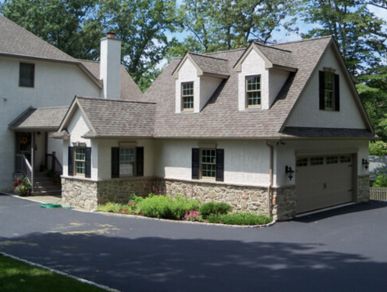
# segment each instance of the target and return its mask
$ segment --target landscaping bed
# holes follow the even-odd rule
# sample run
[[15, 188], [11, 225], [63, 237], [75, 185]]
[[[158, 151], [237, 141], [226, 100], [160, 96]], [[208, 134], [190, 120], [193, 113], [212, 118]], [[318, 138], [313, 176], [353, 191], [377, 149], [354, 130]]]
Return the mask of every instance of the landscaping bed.
[[49, 291], [67, 291], [106, 291], [102, 289], [85, 283], [82, 283], [74, 279], [61, 275], [55, 273], [45, 269], [32, 266], [20, 261], [1, 255], [0, 256], [0, 291], [28, 291], [32, 292]]
[[133, 215], [137, 215], [154, 218], [175, 220], [200, 222], [233, 225], [265, 225], [272, 222], [272, 218], [264, 215], [259, 215], [246, 212], [233, 212], [231, 207], [228, 203], [210, 202], [203, 204], [196, 200], [186, 198], [182, 196], [156, 195], [150, 195], [147, 197], [131, 196], [127, 204], [109, 203], [103, 205], [99, 205], [97, 211]]

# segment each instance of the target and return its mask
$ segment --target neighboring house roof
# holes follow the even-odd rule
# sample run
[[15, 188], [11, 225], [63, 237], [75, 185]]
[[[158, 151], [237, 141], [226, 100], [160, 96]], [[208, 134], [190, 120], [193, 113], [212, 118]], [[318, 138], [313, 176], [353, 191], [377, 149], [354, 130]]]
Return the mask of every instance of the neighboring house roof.
[[[230, 76], [206, 106], [199, 113], [189, 114], [175, 114], [175, 79], [171, 78], [171, 74], [179, 64], [179, 60], [173, 60], [166, 68], [145, 94], [145, 99], [157, 102], [156, 120], [154, 133], [155, 137], [198, 138], [266, 138], [281, 137], [282, 128], [290, 112], [312, 75], [322, 56], [333, 41], [330, 36], [322, 38], [272, 46], [275, 48], [270, 50], [265, 47], [263, 51], [271, 58], [278, 53], [282, 55], [292, 51], [292, 61], [298, 72], [292, 72], [270, 109], [266, 110], [247, 110], [242, 112], [238, 110], [238, 72], [234, 68], [246, 50], [234, 50], [215, 53], [210, 53], [212, 57], [228, 60], [228, 68]], [[269, 50], [273, 55], [268, 54]], [[274, 49], [279, 48], [283, 50]]]
[[59, 128], [60, 124], [64, 117], [69, 107], [54, 107], [34, 108], [30, 107], [9, 124], [9, 128], [13, 130], [19, 131], [38, 130], [50, 130], [55, 131]]
[[[126, 100], [140, 100], [143, 98], [143, 94], [136, 83], [133, 80], [122, 64], [120, 70], [121, 84], [121, 99]], [[86, 60], [78, 60], [97, 78], [99, 78], [100, 74], [100, 66], [99, 62]]]
[[207, 74], [227, 77], [230, 75], [229, 71], [228, 60], [220, 58], [213, 56], [206, 55], [194, 53], [187, 53], [181, 60], [174, 70], [172, 74], [178, 71], [179, 69], [187, 58], [189, 59], [196, 65], [200, 72], [200, 74]]
[[60, 127], [59, 132], [63, 131], [67, 127], [70, 120], [76, 109], [80, 109], [90, 129], [84, 138], [121, 137], [153, 137], [155, 110], [155, 104], [150, 102], [129, 101], [117, 100], [113, 100], [85, 97], [76, 97], [69, 109]]

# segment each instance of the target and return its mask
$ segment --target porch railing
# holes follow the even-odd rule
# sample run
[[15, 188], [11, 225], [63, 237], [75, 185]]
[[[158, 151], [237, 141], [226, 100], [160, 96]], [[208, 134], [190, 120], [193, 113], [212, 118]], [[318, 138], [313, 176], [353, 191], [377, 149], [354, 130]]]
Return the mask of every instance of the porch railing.
[[46, 153], [46, 163], [47, 169], [53, 173], [57, 176], [61, 176], [63, 173], [63, 167], [59, 160], [57, 159], [55, 151], [50, 154]]
[[31, 164], [30, 163], [24, 154], [16, 154], [16, 172], [19, 173], [23, 174], [24, 176], [28, 178], [28, 179], [31, 184], [33, 190], [34, 187], [34, 178]]

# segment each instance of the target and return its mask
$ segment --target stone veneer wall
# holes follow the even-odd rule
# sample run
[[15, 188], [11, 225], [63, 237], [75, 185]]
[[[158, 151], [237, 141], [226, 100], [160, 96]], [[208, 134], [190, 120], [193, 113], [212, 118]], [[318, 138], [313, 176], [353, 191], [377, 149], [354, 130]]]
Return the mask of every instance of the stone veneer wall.
[[272, 215], [274, 219], [279, 220], [288, 220], [295, 217], [296, 213], [296, 206], [297, 202], [296, 197], [296, 188], [294, 184], [293, 186], [289, 186], [280, 188], [273, 188], [272, 205]]
[[229, 203], [235, 211], [247, 211], [266, 215], [270, 215], [269, 204], [269, 199], [267, 189], [263, 187], [247, 186], [229, 185], [221, 183], [197, 181], [186, 181], [166, 179], [156, 179], [155, 192], [161, 194], [180, 195], [178, 194], [184, 195], [190, 198], [196, 199], [202, 202], [208, 202], [213, 201]]
[[370, 190], [369, 179], [369, 175], [365, 175], [367, 176], [358, 176], [357, 183], [357, 191], [356, 202], [368, 202], [370, 199]]
[[97, 184], [95, 181], [91, 181], [77, 178], [61, 178], [62, 188], [62, 203], [69, 206], [88, 210], [95, 210], [98, 204], [97, 195]]

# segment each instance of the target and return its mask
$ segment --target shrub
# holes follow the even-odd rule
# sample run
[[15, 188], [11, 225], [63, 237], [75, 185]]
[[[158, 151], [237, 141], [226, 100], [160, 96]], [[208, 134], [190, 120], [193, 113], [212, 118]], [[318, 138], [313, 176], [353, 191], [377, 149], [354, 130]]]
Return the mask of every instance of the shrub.
[[113, 203], [110, 202], [103, 205], [99, 205], [97, 209], [98, 211], [114, 213], [122, 213], [126, 214], [130, 213], [130, 207], [126, 205], [123, 204]]
[[187, 221], [202, 221], [202, 219], [200, 215], [200, 212], [196, 210], [192, 210], [187, 212], [186, 212], [183, 219]]
[[387, 174], [379, 174], [376, 178], [373, 184], [373, 187], [387, 187]]
[[27, 177], [22, 177], [24, 178], [17, 178], [14, 183], [14, 192], [20, 195], [21, 196], [26, 196], [31, 195], [32, 186], [29, 181]]
[[226, 214], [231, 211], [232, 208], [231, 207], [229, 204], [220, 202], [211, 202], [203, 204], [200, 208], [200, 212], [203, 218], [208, 218], [208, 216], [213, 215], [217, 215]]
[[208, 218], [208, 222], [213, 223], [220, 223], [232, 225], [257, 225], [270, 223], [272, 219], [269, 217], [262, 215], [258, 215], [250, 213], [232, 213], [230, 214], [214, 215], [210, 215]]
[[370, 142], [369, 145], [369, 151], [371, 155], [375, 155], [380, 156], [387, 155], [387, 143], [383, 141], [378, 141], [374, 142]]
[[139, 213], [145, 216], [152, 217], [170, 219], [182, 219], [186, 212], [199, 209], [199, 202], [195, 200], [185, 198], [181, 196], [175, 197], [167, 196], [155, 195], [149, 197], [142, 200], [137, 204], [137, 208]]

